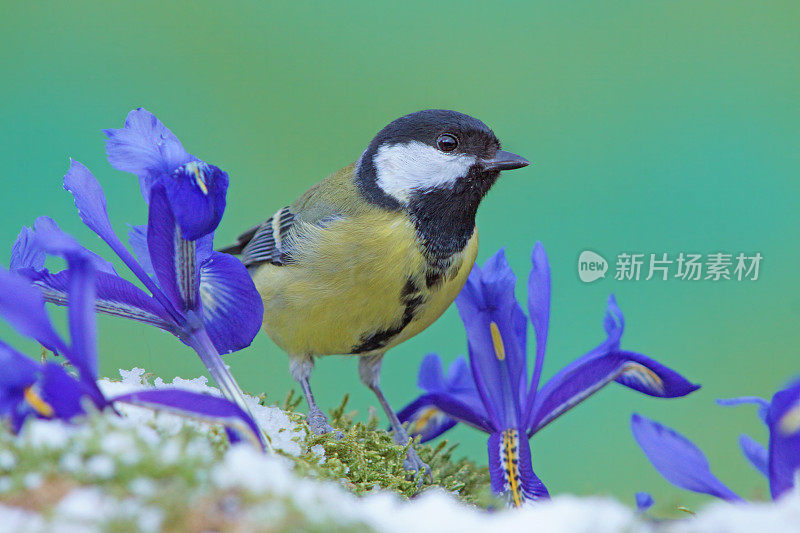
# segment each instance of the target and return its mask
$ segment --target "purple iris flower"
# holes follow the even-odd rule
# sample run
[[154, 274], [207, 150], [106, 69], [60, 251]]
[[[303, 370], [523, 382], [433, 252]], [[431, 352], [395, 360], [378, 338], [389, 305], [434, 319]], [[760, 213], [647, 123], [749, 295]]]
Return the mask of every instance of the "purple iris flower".
[[[263, 311], [262, 301], [245, 267], [233, 256], [216, 252], [212, 248], [213, 234], [223, 214], [228, 183], [228, 175], [215, 166], [206, 163], [187, 153], [177, 138], [154, 116], [142, 108], [129, 113], [122, 129], [106, 130], [108, 159], [115, 168], [136, 174], [149, 209], [147, 226], [132, 226], [129, 237], [134, 254], [124, 246], [112, 228], [107, 211], [106, 198], [98, 182], [84, 165], [74, 160], [64, 178], [64, 188], [71, 192], [83, 222], [107, 243], [144, 286], [150, 294], [117, 275], [111, 264], [87, 251], [95, 266], [96, 311], [154, 325], [173, 334], [196, 351], [225, 395], [248, 413], [240, 388], [219, 356], [249, 346], [260, 328]], [[31, 229], [24, 227], [12, 250], [11, 267], [37, 284], [47, 301], [67, 305], [68, 276], [65, 272], [51, 273], [44, 268], [44, 252], [37, 244], [36, 236], [40, 231], [57, 227], [51, 219], [41, 217]]]
[[644, 513], [650, 509], [654, 503], [652, 495], [646, 492], [637, 492], [635, 495], [635, 499], [637, 511]]
[[52, 226], [39, 229], [35, 236], [27, 232], [25, 239], [37, 247], [25, 247], [27, 251], [45, 252], [64, 257], [69, 267], [58, 275], [68, 299], [69, 343], [55, 331], [45, 309], [45, 302], [40, 290], [32, 286], [27, 278], [0, 268], [0, 315], [21, 334], [37, 341], [45, 347], [66, 358], [76, 369], [75, 377], [54, 361], [39, 363], [0, 341], [0, 349], [0, 418], [8, 421], [13, 432], [18, 432], [28, 417], [68, 420], [85, 413], [89, 408], [97, 410], [112, 409], [116, 402], [163, 410], [224, 424], [234, 442], [243, 434], [263, 449], [264, 444], [257, 426], [251, 417], [230, 400], [178, 389], [144, 390], [108, 398], [101, 392], [97, 384], [98, 373], [97, 334], [95, 311], [96, 288], [102, 285], [97, 280], [103, 273], [97, 270], [98, 258], [84, 249], [70, 236]]
[[[746, 434], [740, 435], [739, 442], [743, 454], [755, 469], [767, 478], [772, 498], [776, 499], [794, 487], [797, 473], [800, 467], [800, 381], [796, 381], [775, 393], [771, 401], [755, 397], [746, 397], [718, 400], [718, 404], [728, 406], [753, 403], [759, 406], [759, 416], [768, 429], [769, 443], [767, 448]], [[635, 439], [657, 471], [669, 482], [681, 488], [695, 492], [707, 494], [732, 502], [743, 501], [740, 497], [724, 484], [712, 473], [707, 459], [701, 450], [687, 438], [670, 428], [640, 415], [634, 414], [631, 420], [631, 426]]]
[[488, 260], [483, 268], [475, 266], [456, 302], [467, 332], [469, 363], [462, 358], [454, 361], [445, 377], [439, 356], [430, 353], [421, 364], [418, 385], [426, 392], [399, 412], [400, 421], [408, 422], [410, 431], [425, 441], [437, 437], [459, 422], [463, 422], [489, 434], [488, 449], [492, 488], [497, 493], [506, 495], [510, 504], [520, 506], [526, 501], [549, 496], [547, 489], [534, 473], [528, 439], [552, 421], [612, 381], [652, 396], [676, 397], [685, 395], [699, 388], [674, 371], [643, 355], [620, 349], [620, 340], [624, 325], [623, 316], [613, 297], [609, 299], [604, 323], [607, 339], [588, 353], [564, 368], [539, 389], [547, 339], [550, 309], [550, 270], [543, 246], [537, 242], [532, 255], [533, 268], [528, 281], [528, 307], [536, 341], [536, 353], [531, 378], [528, 382], [526, 349], [527, 339], [527, 319], [514, 295], [516, 279], [501, 250]]

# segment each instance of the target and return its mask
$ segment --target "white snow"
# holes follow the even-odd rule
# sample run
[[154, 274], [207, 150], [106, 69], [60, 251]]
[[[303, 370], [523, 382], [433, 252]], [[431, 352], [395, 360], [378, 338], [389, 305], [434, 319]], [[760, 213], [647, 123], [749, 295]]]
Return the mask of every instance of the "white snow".
[[[306, 439], [305, 431], [292, 421], [285, 411], [277, 407], [260, 405], [259, 399], [245, 394], [245, 399], [258, 425], [270, 435], [273, 448], [295, 456], [302, 454], [302, 448], [298, 441]], [[161, 378], [155, 378], [152, 385], [146, 384], [144, 380], [145, 370], [137, 367], [130, 370], [120, 370], [121, 381], [100, 380], [99, 385], [104, 394], [111, 397], [139, 390], [145, 387], [160, 389], [171, 387], [202, 393], [221, 396], [220, 390], [209, 385], [206, 377], [187, 379], [176, 377], [170, 382], [166, 382]], [[179, 416], [167, 413], [156, 413], [148, 409], [126, 405], [118, 404], [119, 411], [127, 417], [142, 425], [154, 422], [159, 430], [167, 434], [177, 434], [183, 426], [187, 424], [200, 429], [205, 425], [195, 421], [189, 421]], [[322, 458], [324, 454], [322, 446], [314, 447], [314, 452]]]
[[[378, 489], [359, 498], [335, 482], [299, 477], [285, 457], [266, 455], [243, 443], [229, 447], [220, 460], [209, 437], [215, 435], [204, 425], [175, 416], [127, 406], [120, 409], [124, 418], [106, 414], [90, 424], [65, 425], [55, 422], [31, 421], [17, 439], [22, 448], [0, 449], [0, 469], [11, 474], [0, 476], [0, 496], [15, 487], [33, 489], [46, 480], [39, 472], [30, 472], [14, 480], [13, 469], [24, 457], [22, 449], [59, 450], [58, 469], [98, 480], [110, 478], [127, 465], [134, 468], [146, 456], [164, 465], [198, 464], [199, 491], [220, 489], [238, 496], [232, 497], [230, 514], [249, 524], [272, 524], [299, 512], [324, 529], [331, 525], [363, 527], [386, 533], [463, 533], [493, 531], [522, 531], [580, 533], [647, 533], [658, 531], [681, 533], [753, 532], [800, 533], [800, 490], [794, 491], [776, 503], [729, 504], [715, 503], [682, 520], [656, 523], [626, 505], [609, 498], [560, 495], [548, 501], [517, 510], [486, 512], [465, 504], [441, 489], [429, 489], [413, 500], [404, 500], [394, 493]], [[104, 531], [109, 521], [130, 523], [143, 532], [158, 531], [164, 526], [164, 512], [152, 499], [159, 489], [156, 482], [135, 469], [135, 477], [129, 482], [130, 496], [118, 499], [97, 486], [85, 485], [71, 489], [46, 517], [0, 503], [0, 531], [40, 532], [49, 531]], [[300, 453], [303, 432], [280, 408], [259, 406], [256, 398], [247, 398], [256, 417], [273, 437], [273, 445], [289, 453]], [[121, 371], [122, 382], [101, 381], [102, 390], [111, 395], [142, 387], [143, 370]], [[156, 378], [154, 387], [179, 386], [206, 393], [220, 394], [203, 379], [187, 380], [176, 378], [170, 384]], [[186, 424], [200, 432], [188, 439], [177, 435]]]

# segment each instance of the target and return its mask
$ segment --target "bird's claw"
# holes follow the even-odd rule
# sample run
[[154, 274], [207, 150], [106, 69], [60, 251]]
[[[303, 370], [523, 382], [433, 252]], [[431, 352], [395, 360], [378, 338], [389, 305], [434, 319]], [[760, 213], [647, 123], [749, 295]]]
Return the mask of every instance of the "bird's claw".
[[343, 439], [343, 433], [339, 431], [335, 431], [333, 427], [329, 424], [328, 419], [320, 409], [316, 408], [309, 411], [307, 418], [307, 421], [309, 428], [314, 435], [318, 436], [334, 432], [334, 437], [338, 440]]
[[419, 479], [419, 485], [422, 485], [423, 479], [432, 482], [432, 475], [430, 467], [424, 462], [421, 459], [413, 447], [409, 448], [403, 463], [404, 468], [409, 472], [420, 473], [422, 474]]

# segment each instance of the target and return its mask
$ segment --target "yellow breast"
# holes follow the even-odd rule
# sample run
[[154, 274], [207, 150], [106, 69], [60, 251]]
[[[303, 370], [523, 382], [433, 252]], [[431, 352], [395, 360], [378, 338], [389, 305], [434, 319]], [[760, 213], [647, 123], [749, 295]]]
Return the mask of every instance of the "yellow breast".
[[382, 351], [398, 344], [422, 331], [437, 319], [453, 301], [463, 286], [475, 260], [478, 242], [476, 231], [462, 252], [454, 255], [439, 281], [429, 286], [425, 279], [430, 267], [421, 251], [413, 224], [402, 214], [375, 209], [356, 217], [338, 219], [323, 227], [309, 224], [298, 228], [298, 239], [303, 245], [292, 248], [293, 262], [283, 266], [264, 264], [253, 271], [253, 278], [264, 302], [264, 329], [277, 344], [291, 355], [364, 354]]

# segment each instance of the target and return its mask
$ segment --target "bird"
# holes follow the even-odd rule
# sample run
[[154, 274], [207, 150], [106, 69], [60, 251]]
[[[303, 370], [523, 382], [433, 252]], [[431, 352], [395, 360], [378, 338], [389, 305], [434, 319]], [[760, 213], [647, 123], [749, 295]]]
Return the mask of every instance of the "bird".
[[[308, 405], [307, 422], [312, 433], [323, 434], [334, 430], [315, 400], [309, 382], [315, 358], [330, 355], [357, 355], [360, 381], [372, 390], [389, 420], [395, 442], [406, 446], [410, 438], [380, 388], [380, 369], [385, 352], [426, 329], [443, 314], [460, 292], [477, 257], [478, 233], [475, 224], [478, 206], [503, 171], [521, 168], [530, 164], [526, 158], [501, 149], [499, 139], [483, 121], [455, 111], [434, 109], [415, 112], [396, 119], [379, 131], [358, 159], [314, 185], [289, 206], [282, 207], [263, 222], [242, 233], [235, 244], [219, 251], [239, 256], [249, 272], [264, 303], [263, 330], [289, 357], [290, 374], [299, 384]], [[414, 472], [428, 468], [411, 446], [403, 465]]]

